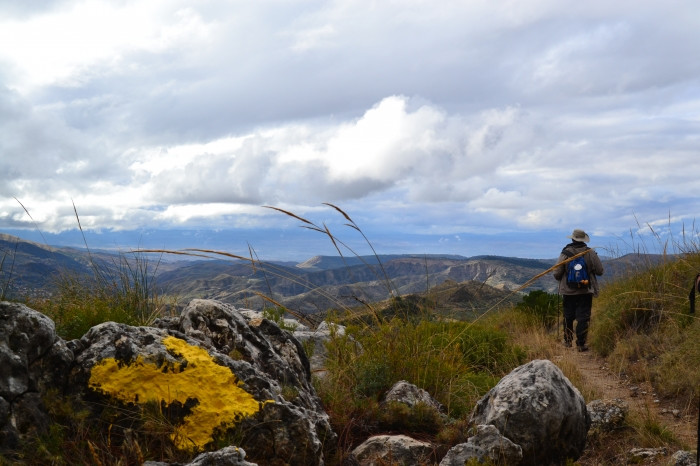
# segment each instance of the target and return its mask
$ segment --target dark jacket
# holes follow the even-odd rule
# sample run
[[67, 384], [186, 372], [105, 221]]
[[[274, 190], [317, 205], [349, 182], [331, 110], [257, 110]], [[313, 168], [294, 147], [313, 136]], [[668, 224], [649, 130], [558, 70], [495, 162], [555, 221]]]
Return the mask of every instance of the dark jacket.
[[[572, 288], [567, 284], [566, 275], [566, 265], [562, 264], [554, 270], [553, 275], [555, 279], [559, 281], [559, 294], [566, 295], [572, 295], [592, 293], [594, 296], [598, 296], [599, 290], [597, 276], [603, 275], [604, 269], [601, 261], [595, 250], [591, 249], [584, 256], [591, 283], [591, 287], [576, 288]], [[586, 243], [575, 241], [563, 247], [575, 255], [582, 252], [587, 248]], [[561, 263], [569, 258], [563, 251], [558, 258], [557, 263]]]

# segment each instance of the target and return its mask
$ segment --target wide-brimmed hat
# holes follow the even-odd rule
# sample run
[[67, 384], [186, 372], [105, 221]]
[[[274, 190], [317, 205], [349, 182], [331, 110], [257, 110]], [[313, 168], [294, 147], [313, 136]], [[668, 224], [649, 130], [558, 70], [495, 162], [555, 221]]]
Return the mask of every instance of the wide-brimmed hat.
[[579, 229], [574, 229], [572, 234], [567, 237], [576, 241], [588, 243], [590, 239], [589, 235], [584, 232], [583, 230]]

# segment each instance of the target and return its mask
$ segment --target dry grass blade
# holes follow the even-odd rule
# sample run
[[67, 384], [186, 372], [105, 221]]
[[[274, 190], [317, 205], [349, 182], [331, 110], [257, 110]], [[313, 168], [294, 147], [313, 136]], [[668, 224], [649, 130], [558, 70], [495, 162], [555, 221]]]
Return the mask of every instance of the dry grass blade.
[[335, 248], [340, 255], [344, 259], [343, 255], [334, 237], [325, 223], [322, 225], [324, 226], [324, 230], [323, 232], [328, 236], [332, 243]]
[[[335, 303], [340, 309], [349, 310], [348, 306], [329, 293], [322, 289], [318, 288], [306, 281], [301, 280], [284, 272], [284, 270], [268, 263], [264, 263], [258, 259], [245, 257], [225, 252], [213, 250], [191, 248], [183, 250], [149, 249], [142, 249], [134, 251], [140, 253], [155, 253], [179, 255], [209, 259], [214, 259], [211, 254], [224, 256], [243, 260], [249, 263], [254, 273], [260, 269], [263, 273], [272, 275], [284, 279], [308, 289], [321, 296]], [[259, 295], [264, 299], [274, 303], [273, 299], [263, 295]], [[303, 314], [288, 310], [289, 314], [303, 316]], [[252, 257], [255, 253], [251, 246], [249, 245]], [[308, 322], [308, 318], [300, 317], [303, 319]], [[201, 252], [196, 254], [194, 251]], [[261, 268], [264, 264], [265, 268]]]
[[255, 262], [253, 259], [254, 251], [251, 244], [249, 243], [248, 242], [248, 247], [250, 258], [251, 263], [253, 270], [254, 274], [257, 270], [256, 269]]
[[315, 226], [305, 226], [303, 225], [300, 227], [305, 228], [314, 231], [326, 234], [326, 231], [314, 225]]
[[159, 249], [138, 249], [133, 251], [136, 253], [157, 253], [188, 256], [194, 257], [211, 258], [211, 256], [202, 254], [196, 254], [191, 252], [171, 250]]
[[36, 223], [36, 222], [31, 215], [26, 207], [15, 197], [13, 197], [18, 204], [22, 207], [26, 214], [27, 214], [34, 225], [35, 229], [38, 231], [42, 238], [44, 242], [44, 244], [48, 245], [48, 244], [43, 234]]
[[262, 206], [265, 208], [271, 209], [280, 212], [297, 219], [305, 223], [312, 225], [314, 225], [312, 222], [297, 215], [293, 213], [277, 207], [269, 206]]
[[228, 257], [245, 261], [249, 262], [253, 262], [255, 261], [251, 258], [246, 257], [234, 254], [221, 251], [205, 249], [192, 248], [188, 248], [183, 251], [191, 251], [203, 253], [212, 254]]
[[337, 206], [333, 204], [329, 203], [323, 203], [321, 204], [326, 205], [334, 209], [340, 213], [350, 222], [354, 225], [355, 223], [347, 213]]

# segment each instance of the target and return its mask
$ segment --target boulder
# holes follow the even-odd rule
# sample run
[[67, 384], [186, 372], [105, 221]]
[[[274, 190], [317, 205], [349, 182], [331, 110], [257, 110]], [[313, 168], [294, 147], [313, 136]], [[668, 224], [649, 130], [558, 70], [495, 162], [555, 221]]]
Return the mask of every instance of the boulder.
[[557, 366], [548, 360], [535, 360], [515, 369], [478, 401], [472, 413], [470, 422], [475, 425], [492, 424], [506, 437], [522, 448], [523, 457], [522, 464], [533, 465], [560, 464], [568, 459], [577, 460], [585, 449], [587, 433], [591, 422], [585, 402], [580, 393], [563, 374]]
[[434, 447], [430, 443], [416, 440], [410, 437], [403, 435], [378, 435], [371, 437], [353, 450], [352, 455], [359, 465], [363, 466], [396, 465], [412, 465], [434, 464]]
[[[170, 438], [179, 449], [194, 452], [208, 450], [215, 446], [214, 439], [224, 432], [236, 438], [236, 445], [247, 451], [251, 461], [266, 464], [320, 465], [324, 463], [324, 454], [335, 445], [335, 435], [311, 383], [308, 361], [299, 342], [272, 322], [264, 320], [253, 326], [230, 305], [208, 300], [193, 300], [179, 318], [160, 319], [153, 327], [136, 327], [108, 322], [94, 327], [75, 343], [75, 363], [70, 374], [71, 385], [81, 392], [84, 399], [90, 400], [103, 418], [111, 416], [107, 411], [116, 403], [120, 407], [110, 419], [112, 440], [119, 438], [119, 428], [128, 429], [139, 422], [139, 414], [155, 404], [175, 427]], [[204, 462], [199, 464], [245, 464]]]
[[419, 404], [423, 404], [432, 407], [438, 412], [444, 412], [445, 410], [441, 403], [434, 399], [427, 391], [416, 386], [404, 380], [394, 384], [384, 396], [383, 403], [396, 402], [407, 405], [412, 408]]
[[473, 460], [479, 463], [511, 465], [519, 464], [522, 459], [522, 450], [520, 446], [515, 444], [507, 438], [502, 436], [496, 427], [492, 425], [478, 425], [476, 434], [468, 439], [466, 443], [459, 444], [451, 448], [446, 455], [440, 462], [440, 466], [462, 466], [468, 461]]
[[19, 440], [26, 436], [34, 436], [47, 430], [49, 420], [42, 398], [50, 390], [64, 385], [67, 371], [73, 360], [73, 355], [63, 340], [56, 335], [54, 322], [46, 316], [20, 303], [0, 302], [0, 450], [16, 447]]
[[591, 420], [591, 431], [607, 432], [620, 428], [624, 427], [626, 416], [629, 410], [627, 403], [621, 399], [614, 399], [610, 400], [594, 400], [587, 405], [587, 409]]
[[[245, 460], [246, 454], [243, 449], [233, 446], [229, 446], [214, 452], [207, 452], [199, 454], [193, 461], [182, 466], [257, 466], [257, 463], [251, 463]], [[176, 466], [171, 463], [151, 461], [145, 461], [142, 466]]]
[[676, 451], [672, 456], [673, 463], [672, 461], [673, 466], [697, 466], [698, 462], [698, 458], [697, 454], [689, 451], [681, 450]]

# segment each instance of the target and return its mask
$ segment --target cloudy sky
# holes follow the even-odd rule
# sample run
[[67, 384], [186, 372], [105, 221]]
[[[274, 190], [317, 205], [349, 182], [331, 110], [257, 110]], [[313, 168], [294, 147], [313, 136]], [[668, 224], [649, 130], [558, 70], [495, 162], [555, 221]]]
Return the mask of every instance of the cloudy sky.
[[267, 258], [301, 258], [325, 252], [321, 237], [300, 227], [300, 222], [262, 206], [284, 208], [341, 234], [353, 233], [326, 201], [347, 211], [380, 252], [491, 254], [530, 257], [555, 257], [573, 228], [584, 227], [593, 237], [591, 245], [621, 250], [634, 245], [638, 230], [677, 235], [700, 215], [700, 59], [700, 3], [694, 1], [428, 0], [148, 0], [33, 0], [0, 4], [0, 231], [29, 236], [41, 233], [49, 243], [76, 241], [76, 208], [89, 243], [125, 247], [219, 247], [235, 253], [253, 246]]

